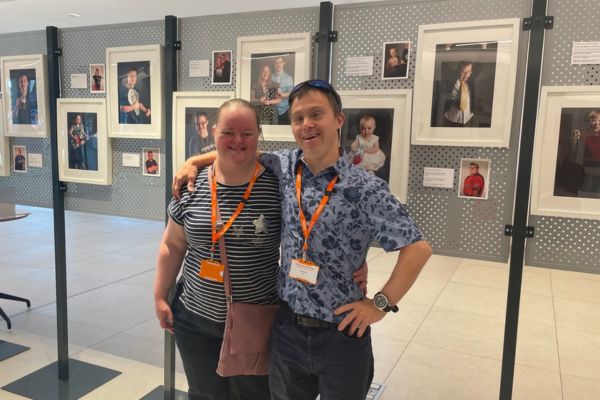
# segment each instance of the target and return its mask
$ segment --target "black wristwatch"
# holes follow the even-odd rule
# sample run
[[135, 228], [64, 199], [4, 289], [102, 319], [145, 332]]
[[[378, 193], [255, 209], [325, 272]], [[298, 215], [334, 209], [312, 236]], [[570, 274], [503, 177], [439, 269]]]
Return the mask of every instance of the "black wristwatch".
[[395, 313], [399, 310], [397, 305], [391, 305], [388, 300], [386, 296], [381, 291], [377, 293], [376, 293], [373, 299], [373, 304], [374, 302], [375, 307], [382, 311], [387, 312], [391, 311]]

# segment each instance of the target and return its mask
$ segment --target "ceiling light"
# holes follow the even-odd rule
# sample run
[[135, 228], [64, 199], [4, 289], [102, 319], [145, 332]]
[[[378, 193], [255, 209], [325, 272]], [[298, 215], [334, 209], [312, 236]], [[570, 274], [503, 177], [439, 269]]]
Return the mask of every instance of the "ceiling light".
[[75, 13], [68, 13], [67, 16], [77, 18], [77, 17], [81, 17], [82, 15], [83, 14]]

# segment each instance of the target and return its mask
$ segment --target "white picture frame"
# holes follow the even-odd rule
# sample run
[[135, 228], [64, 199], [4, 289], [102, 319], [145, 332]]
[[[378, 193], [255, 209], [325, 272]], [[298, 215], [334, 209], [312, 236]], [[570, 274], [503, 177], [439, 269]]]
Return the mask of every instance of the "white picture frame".
[[[164, 113], [162, 89], [163, 85], [163, 45], [147, 45], [145, 46], [106, 48], [106, 81], [109, 133], [109, 137], [120, 138], [153, 139], [162, 139], [164, 135]], [[128, 89], [128, 80], [132, 69], [136, 71], [135, 87]]]
[[[230, 85], [232, 82], [233, 71], [232, 64], [232, 50], [218, 50], [212, 52], [211, 85]], [[219, 69], [222, 71], [220, 77], [217, 69], [218, 59], [221, 58], [221, 65]]]
[[104, 64], [89, 64], [89, 83], [90, 93], [97, 94], [104, 94], [106, 91], [106, 76], [105, 69], [106, 69]]
[[[489, 191], [491, 184], [490, 175], [491, 177], [491, 159], [485, 159], [463, 158], [460, 162], [459, 171], [459, 184], [458, 197], [473, 200], [487, 200], [489, 196]], [[472, 163], [476, 164], [477, 171], [473, 171], [480, 175], [483, 182], [483, 188], [479, 192], [476, 186], [471, 183], [467, 184], [466, 180], [471, 174], [470, 168]], [[473, 182], [473, 178], [471, 178], [471, 182]]]
[[[411, 41], [397, 41], [393, 42], [383, 42], [382, 64], [381, 71], [382, 80], [390, 80], [407, 79], [410, 69], [410, 65]], [[391, 54], [392, 48], [396, 52], [395, 56]]]
[[[483, 147], [509, 147], [512, 119], [519, 45], [520, 18], [427, 25], [419, 25], [418, 44], [415, 77], [415, 93], [413, 113], [412, 144], [429, 145]], [[464, 90], [465, 96], [461, 95], [461, 74], [468, 71]]]
[[[13, 172], [17, 174], [26, 173], [28, 172], [28, 154], [26, 146], [22, 145], [12, 145], [12, 156]], [[21, 158], [20, 163], [17, 157]]]
[[[49, 115], [48, 94], [46, 90], [47, 62], [45, 55], [4, 56], [0, 59], [2, 74], [2, 86], [5, 121], [5, 136], [20, 137], [48, 137], [49, 131]], [[21, 87], [25, 94], [21, 97]], [[27, 82], [22, 87], [21, 82]]]
[[[585, 126], [591, 110], [600, 115], [600, 88], [596, 86], [571, 86], [553, 87], [542, 87], [536, 130], [532, 169], [532, 181], [531, 214], [537, 215], [600, 220], [600, 166], [595, 166], [585, 159]], [[578, 140], [574, 130], [580, 131]], [[595, 185], [599, 187], [594, 190], [589, 189]]]
[[173, 171], [179, 170], [187, 158], [193, 153], [191, 147], [194, 147], [191, 143], [190, 132], [193, 128], [194, 116], [189, 113], [205, 112], [208, 118], [208, 134], [212, 137], [211, 127], [215, 122], [214, 118], [217, 110], [221, 104], [235, 96], [235, 92], [173, 92], [173, 120], [172, 124], [173, 130]]
[[[371, 115], [375, 120], [380, 119], [374, 132], [379, 136], [380, 149], [389, 160], [379, 169], [373, 173], [378, 174], [387, 167], [387, 180], [384, 173], [381, 177], [388, 182], [391, 191], [402, 203], [406, 203], [408, 199], [408, 188], [410, 157], [410, 136], [412, 101], [412, 89], [400, 89], [396, 90], [340, 91], [344, 113], [346, 118], [342, 131], [342, 147], [347, 148], [349, 142], [355, 141], [355, 132], [360, 129], [360, 120], [367, 115]], [[388, 139], [384, 140], [382, 129], [387, 131]]]
[[5, 135], [4, 112], [4, 102], [0, 100], [0, 176], [10, 176], [10, 164], [11, 164], [9, 156], [9, 138]]
[[[265, 123], [266, 119], [261, 117], [262, 130], [265, 140], [278, 141], [294, 141], [289, 122], [285, 122], [287, 112], [280, 113], [275, 106], [259, 104], [252, 94], [253, 87], [257, 82], [264, 67], [273, 65], [271, 71], [275, 68], [276, 59], [281, 58], [284, 62], [284, 72], [292, 77], [293, 83], [292, 87], [310, 78], [311, 49], [310, 32], [304, 33], [298, 33], [262, 36], [238, 37], [237, 50], [236, 89], [236, 96], [253, 102], [252, 96], [259, 107], [264, 106], [265, 111], [270, 111], [268, 107], [275, 108], [276, 114], [273, 118], [277, 120], [278, 124]], [[289, 84], [285, 84], [284, 89], [288, 89], [284, 95], [290, 92]], [[279, 125], [280, 118], [284, 121]]]
[[[106, 113], [106, 100], [101, 98], [80, 99], [73, 99], [62, 98], [57, 100], [57, 130], [59, 161], [59, 179], [63, 181], [99, 185], [112, 185], [112, 156], [111, 143], [108, 137], [108, 131]], [[80, 124], [77, 128], [77, 116], [79, 116]]]
[[[142, 148], [142, 172], [143, 176], [158, 178], [161, 176], [161, 167], [162, 169], [161, 159], [160, 148]], [[152, 164], [148, 164], [149, 160], [154, 162]]]

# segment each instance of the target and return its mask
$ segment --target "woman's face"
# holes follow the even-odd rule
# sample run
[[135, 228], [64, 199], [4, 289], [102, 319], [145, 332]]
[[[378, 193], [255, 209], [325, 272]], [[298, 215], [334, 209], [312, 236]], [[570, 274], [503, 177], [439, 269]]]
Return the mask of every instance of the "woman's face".
[[594, 114], [590, 119], [590, 125], [593, 131], [597, 133], [598, 132], [600, 132], [600, 114]]
[[78, 114], [75, 119], [75, 124], [78, 125], [81, 123], [81, 118]]
[[270, 79], [271, 73], [269, 66], [265, 65], [264, 65], [261, 71], [261, 79], [264, 81]]
[[97, 67], [95, 70], [95, 75], [98, 75], [96, 76], [100, 75], [99, 70]]
[[395, 47], [392, 47], [389, 49], [390, 57], [397, 57], [397, 49]]
[[223, 62], [222, 57], [217, 57], [216, 60], [216, 64], [218, 68], [219, 68], [223, 66]]
[[213, 128], [213, 132], [218, 158], [227, 163], [234, 165], [245, 165], [256, 162], [259, 134], [254, 111], [246, 107], [234, 106], [222, 110], [218, 124]]

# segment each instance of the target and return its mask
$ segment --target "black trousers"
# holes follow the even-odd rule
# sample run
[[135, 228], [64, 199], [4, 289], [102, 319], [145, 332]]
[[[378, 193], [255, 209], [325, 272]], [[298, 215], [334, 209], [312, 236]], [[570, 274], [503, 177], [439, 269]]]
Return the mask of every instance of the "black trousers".
[[190, 400], [270, 400], [268, 376], [238, 376], [225, 378], [220, 376], [216, 373], [224, 329], [224, 323], [217, 323], [200, 317], [186, 310], [177, 298], [173, 303], [172, 308], [174, 315], [174, 330], [176, 342], [182, 359], [189, 387], [188, 394]]
[[373, 378], [374, 367], [370, 333], [369, 327], [361, 338], [350, 336], [343, 332], [339, 332], [336, 326], [321, 328], [311, 328], [298, 325], [293, 313], [287, 304], [283, 303], [279, 310], [273, 329], [271, 341], [271, 360], [269, 376], [273, 400], [314, 400], [319, 393], [322, 400], [364, 400]]

